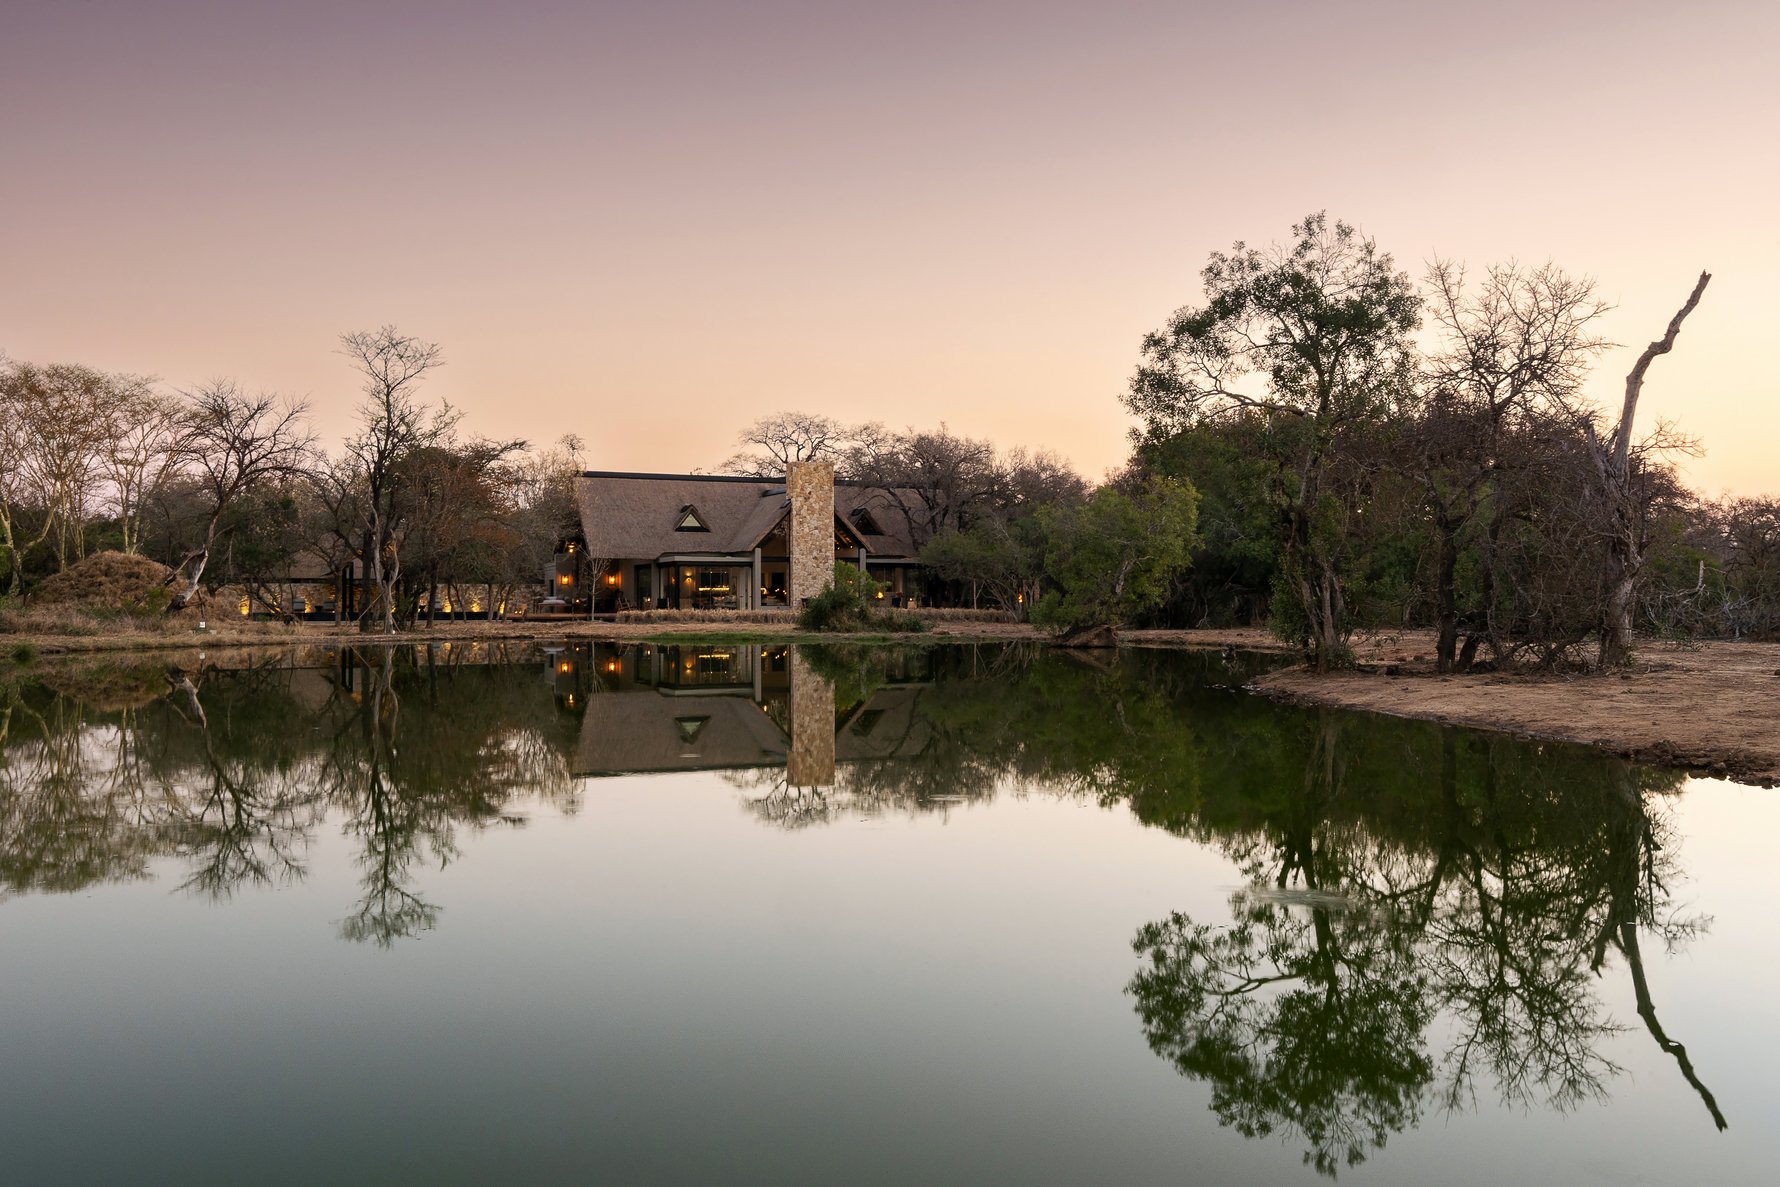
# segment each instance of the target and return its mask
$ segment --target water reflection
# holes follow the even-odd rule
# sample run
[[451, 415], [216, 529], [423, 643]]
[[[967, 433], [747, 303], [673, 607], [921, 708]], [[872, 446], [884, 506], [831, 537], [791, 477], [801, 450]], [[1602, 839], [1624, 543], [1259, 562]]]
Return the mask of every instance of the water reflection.
[[439, 911], [412, 884], [416, 863], [441, 864], [456, 855], [455, 830], [519, 822], [507, 809], [520, 796], [539, 796], [573, 808], [569, 761], [575, 724], [536, 695], [536, 668], [466, 648], [419, 647], [314, 652], [229, 668], [88, 667], [29, 683], [14, 679], [0, 689], [0, 896], [34, 890], [74, 891], [102, 882], [145, 877], [150, 859], [175, 856], [185, 863], [184, 890], [224, 899], [244, 886], [271, 885], [303, 878], [308, 843], [328, 812], [339, 813], [357, 844], [363, 895], [339, 925], [343, 937], [385, 945], [433, 926]]
[[[1601, 1042], [1620, 1028], [1600, 1004], [1599, 980], [1615, 962], [1631, 977], [1642, 1021], [1696, 1091], [1718, 1129], [1726, 1122], [1680, 1046], [1662, 1032], [1643, 972], [1642, 937], [1651, 937], [1671, 951], [1703, 931], [1706, 920], [1676, 914], [1667, 889], [1680, 871], [1662, 794], [1677, 778], [1565, 749], [1540, 749], [1453, 731], [1382, 731], [1351, 717], [1321, 712], [1301, 723], [1301, 778], [1278, 783], [1264, 820], [1211, 837], [1244, 868], [1248, 883], [1230, 897], [1231, 922], [1203, 922], [1179, 913], [1140, 929], [1133, 943], [1144, 964], [1129, 985], [1150, 1046], [1184, 1074], [1210, 1082], [1219, 1120], [1248, 1135], [1295, 1133], [1309, 1162], [1326, 1173], [1358, 1162], [1418, 1119], [1429, 1100], [1448, 1110], [1470, 1104], [1483, 1082], [1504, 1102], [1565, 1110], [1600, 1096], [1620, 1069], [1601, 1053]], [[1429, 1039], [1436, 1014], [1448, 1020], [1440, 1041]]]
[[543, 649], [439, 646], [323, 650], [187, 668], [93, 667], [0, 679], [0, 897], [147, 878], [156, 859], [177, 861], [184, 891], [213, 898], [304, 878], [310, 842], [332, 817], [352, 839], [361, 885], [337, 926], [344, 939], [389, 946], [440, 924], [423, 875], [458, 857], [461, 831], [522, 825], [528, 801], [569, 810], [603, 777], [676, 771], [717, 771], [762, 824], [791, 829], [881, 813], [941, 814], [1009, 792], [1073, 797], [1126, 808], [1141, 822], [1222, 851], [1242, 874], [1225, 918], [1172, 914], [1138, 929], [1129, 992], [1148, 1046], [1183, 1075], [1208, 1084], [1216, 1118], [1243, 1135], [1291, 1140], [1324, 1173], [1360, 1162], [1432, 1111], [1467, 1108], [1480, 1097], [1562, 1110], [1602, 1097], [1621, 1069], [1603, 1052], [1623, 1024], [1602, 1006], [1603, 978], [1628, 977], [1640, 1022], [1721, 1129], [1725, 1117], [1685, 1051], [1664, 1029], [1644, 971], [1646, 946], [1676, 951], [1709, 922], [1678, 911], [1669, 891], [1681, 878], [1679, 842], [1666, 806], [1679, 778], [1588, 753], [1400, 721], [1272, 706], [1236, 691], [1265, 659], [1137, 651], [1098, 660], [1021, 645], [918, 648], [587, 645]]

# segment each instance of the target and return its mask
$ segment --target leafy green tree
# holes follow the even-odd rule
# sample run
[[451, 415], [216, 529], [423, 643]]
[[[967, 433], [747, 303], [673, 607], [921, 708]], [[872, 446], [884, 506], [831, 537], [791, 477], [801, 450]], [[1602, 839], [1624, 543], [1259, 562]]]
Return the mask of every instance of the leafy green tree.
[[981, 521], [964, 530], [946, 530], [935, 536], [920, 552], [922, 563], [940, 579], [969, 587], [971, 606], [976, 607], [984, 595], [999, 609], [1021, 614], [1036, 603], [1045, 574], [1045, 541], [1043, 528], [1038, 517], [1030, 515], [1006, 521], [995, 519]]
[[1343, 530], [1351, 524], [1351, 506], [1337, 490], [1336, 465], [1350, 450], [1356, 431], [1379, 421], [1414, 394], [1411, 333], [1418, 326], [1420, 301], [1408, 276], [1355, 229], [1318, 212], [1293, 227], [1293, 243], [1256, 250], [1238, 242], [1231, 254], [1214, 253], [1202, 273], [1207, 303], [1182, 309], [1143, 341], [1141, 361], [1124, 403], [1145, 422], [1145, 436], [1156, 441], [1197, 425], [1250, 415], [1263, 421], [1282, 545], [1278, 588], [1296, 603], [1303, 635], [1320, 670], [1341, 660], [1351, 625], [1344, 593], [1349, 559]]
[[1270, 595], [1280, 568], [1281, 545], [1277, 510], [1271, 497], [1273, 467], [1262, 439], [1268, 428], [1263, 418], [1252, 416], [1193, 426], [1165, 438], [1140, 442], [1133, 464], [1142, 473], [1190, 480], [1199, 493], [1198, 540], [1191, 566], [1160, 614], [1167, 625], [1260, 625], [1267, 617]]
[[1033, 611], [1034, 622], [1060, 629], [1121, 623], [1157, 606], [1167, 597], [1174, 579], [1187, 567], [1196, 541], [1198, 493], [1185, 481], [1151, 477], [1129, 492], [1114, 486], [1104, 487], [1079, 506], [1057, 506], [1039, 513], [1045, 536], [1045, 569], [1054, 586]]

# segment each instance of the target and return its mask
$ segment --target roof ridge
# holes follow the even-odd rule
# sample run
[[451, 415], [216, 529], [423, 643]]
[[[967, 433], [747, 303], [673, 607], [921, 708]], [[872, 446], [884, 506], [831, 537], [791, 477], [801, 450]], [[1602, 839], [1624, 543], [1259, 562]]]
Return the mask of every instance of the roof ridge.
[[745, 483], [769, 483], [784, 480], [767, 477], [640, 472], [605, 471], [587, 470], [581, 472], [576, 476], [587, 478], [613, 478], [682, 481]]

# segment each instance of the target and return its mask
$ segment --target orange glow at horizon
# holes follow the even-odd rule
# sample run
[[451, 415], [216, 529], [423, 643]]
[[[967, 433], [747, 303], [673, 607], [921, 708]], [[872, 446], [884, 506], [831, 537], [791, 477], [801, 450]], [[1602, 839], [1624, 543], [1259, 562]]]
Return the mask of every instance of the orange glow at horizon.
[[1390, 2], [1222, 5], [953, 3], [891, 6], [664, 4], [144, 6], [102, 2], [13, 7], [0, 46], [0, 126], [13, 179], [1, 224], [0, 352], [157, 375], [174, 388], [222, 375], [307, 398], [326, 444], [350, 432], [357, 390], [337, 336], [388, 322], [443, 345], [447, 363], [425, 390], [463, 410], [466, 431], [545, 443], [577, 433], [592, 469], [678, 471], [719, 466], [744, 423], [786, 408], [952, 431], [1060, 453], [1093, 479], [1125, 460], [1131, 423], [1119, 403], [1143, 334], [1198, 297], [1207, 252], [1286, 237], [1291, 222], [1318, 208], [1361, 226], [1414, 275], [1436, 254], [1479, 268], [1511, 257], [1591, 275], [1615, 309], [1602, 329], [1622, 346], [1600, 360], [1590, 393], [1613, 408], [1628, 365], [1677, 308], [1701, 268], [1715, 280], [1675, 347], [1650, 370], [1641, 420], [1672, 419], [1707, 450], [1682, 468], [1704, 494], [1780, 492], [1780, 380], [1769, 356], [1780, 316], [1780, 157], [1768, 143], [1780, 119], [1772, 47], [1780, 42], [1780, 6], [1771, 3], [1445, 6]]

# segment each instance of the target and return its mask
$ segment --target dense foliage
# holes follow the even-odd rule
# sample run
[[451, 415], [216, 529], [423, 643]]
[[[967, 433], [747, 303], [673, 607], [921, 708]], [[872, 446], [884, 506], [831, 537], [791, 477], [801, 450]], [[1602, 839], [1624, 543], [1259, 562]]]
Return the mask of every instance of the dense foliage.
[[1154, 623], [1181, 626], [1266, 622], [1323, 666], [1342, 663], [1355, 629], [1432, 626], [1440, 670], [1528, 661], [1547, 667], [1623, 662], [1628, 624], [1662, 636], [1776, 637], [1779, 574], [1772, 499], [1705, 502], [1681, 485], [1671, 460], [1698, 447], [1665, 424], [1637, 436], [1634, 395], [1652, 358], [1668, 351], [1711, 277], [1702, 275], [1687, 303], [1635, 365], [1617, 423], [1583, 400], [1579, 391], [1595, 357], [1608, 345], [1593, 329], [1604, 308], [1588, 283], [1555, 268], [1492, 267], [1472, 282], [1457, 265], [1435, 260], [1419, 289], [1354, 229], [1315, 215], [1296, 226], [1287, 245], [1214, 254], [1204, 273], [1206, 304], [1184, 308], [1148, 339], [1125, 403], [1142, 421], [1131, 466], [1136, 473], [1189, 479], [1201, 493], [1199, 547]]
[[824, 632], [888, 631], [901, 633], [918, 632], [928, 628], [925, 622], [912, 614], [885, 607], [885, 587], [850, 563], [835, 562], [830, 582], [799, 610], [797, 622], [803, 629]]

